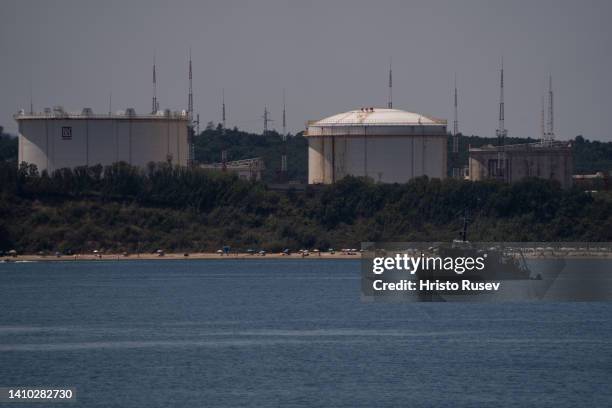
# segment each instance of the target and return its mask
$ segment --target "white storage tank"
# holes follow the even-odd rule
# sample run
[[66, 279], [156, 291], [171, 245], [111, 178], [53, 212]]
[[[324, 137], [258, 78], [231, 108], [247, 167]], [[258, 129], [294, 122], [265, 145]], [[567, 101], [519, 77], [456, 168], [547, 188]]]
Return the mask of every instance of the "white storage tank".
[[21, 111], [14, 116], [19, 128], [19, 163], [25, 162], [36, 165], [39, 171], [46, 170], [50, 172], [62, 168], [73, 168], [79, 166], [108, 165], [121, 161], [136, 166], [144, 167], [150, 162], [169, 162], [176, 165], [188, 165], [191, 161], [188, 129], [189, 119], [186, 112], [173, 113], [169, 111], [143, 115], [138, 115], [132, 107], [115, 114], [94, 114], [90, 108], [85, 108], [79, 113], [67, 113], [60, 107], [56, 107], [52, 110], [47, 108], [43, 113], [25, 113]]
[[372, 108], [363, 108], [339, 114], [317, 121], [312, 121], [307, 124], [306, 136], [309, 142], [309, 165], [308, 180], [309, 184], [328, 184], [339, 180], [348, 175], [368, 177], [378, 182], [395, 183], [403, 183], [413, 178], [425, 175], [431, 178], [445, 178], [447, 174], [447, 144], [446, 121], [432, 118], [427, 116], [396, 109]]

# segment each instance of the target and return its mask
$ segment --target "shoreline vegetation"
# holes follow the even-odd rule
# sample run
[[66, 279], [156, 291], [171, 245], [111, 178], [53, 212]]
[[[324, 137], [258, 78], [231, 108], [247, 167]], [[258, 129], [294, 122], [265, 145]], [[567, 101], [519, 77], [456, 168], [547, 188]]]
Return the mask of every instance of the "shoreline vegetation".
[[347, 177], [332, 185], [308, 187], [303, 191], [271, 191], [264, 183], [241, 180], [234, 175], [195, 168], [174, 167], [167, 164], [152, 164], [143, 170], [121, 162], [108, 167], [96, 166], [39, 173], [34, 166], [22, 165], [19, 169], [12, 163], [0, 162], [0, 252], [15, 250], [18, 254], [58, 253], [69, 255], [77, 253], [150, 253], [159, 250], [169, 253], [211, 253], [227, 246], [234, 252], [266, 250], [269, 254], [303, 249], [327, 251], [331, 248], [359, 248], [361, 242], [448, 242], [460, 237], [464, 217], [468, 217], [468, 240], [476, 242], [612, 242], [612, 198], [608, 192], [586, 193], [576, 188], [564, 190], [555, 182], [538, 179], [529, 179], [510, 185], [494, 181], [472, 182], [462, 180], [417, 178], [403, 184], [381, 184], [365, 178]]

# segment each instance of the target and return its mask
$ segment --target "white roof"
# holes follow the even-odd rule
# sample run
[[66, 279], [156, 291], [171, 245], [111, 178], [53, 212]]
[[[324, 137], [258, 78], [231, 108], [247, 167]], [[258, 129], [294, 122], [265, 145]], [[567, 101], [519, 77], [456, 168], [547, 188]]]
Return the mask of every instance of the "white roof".
[[420, 114], [397, 109], [377, 108], [364, 108], [334, 115], [321, 120], [309, 123], [309, 126], [338, 126], [357, 125], [361, 126], [366, 125], [390, 126], [405, 125], [445, 125], [446, 121], [436, 119]]

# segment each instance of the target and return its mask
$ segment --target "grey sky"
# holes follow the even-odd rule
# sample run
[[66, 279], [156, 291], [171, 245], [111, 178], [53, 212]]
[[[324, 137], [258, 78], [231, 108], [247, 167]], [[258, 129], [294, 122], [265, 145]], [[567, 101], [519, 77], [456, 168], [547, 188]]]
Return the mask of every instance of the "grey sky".
[[538, 136], [542, 97], [548, 72], [552, 73], [555, 92], [555, 127], [560, 140], [580, 134], [593, 139], [612, 140], [606, 121], [612, 112], [612, 24], [612, 2], [606, 1], [341, 1], [273, 0], [251, 1], [42, 1], [2, 0], [0, 7], [0, 125], [13, 132], [17, 129], [11, 115], [20, 108], [28, 108], [31, 80], [36, 110], [59, 104], [72, 111], [91, 106], [96, 112], [108, 112], [109, 93], [112, 89], [113, 110], [135, 107], [138, 113], [151, 110], [151, 63], [155, 52], [158, 66], [158, 97], [162, 108], [185, 109], [187, 102], [187, 53], [192, 48], [194, 71], [195, 111], [200, 113], [202, 121], [220, 121], [221, 89], [225, 88], [229, 125], [261, 132], [264, 105], [268, 105], [275, 127], [280, 128], [282, 89], [286, 87], [288, 126], [292, 132], [304, 129], [304, 122], [363, 106], [386, 106], [388, 60], [393, 57], [394, 85], [394, 107], [452, 120], [452, 96], [453, 76], [456, 71], [459, 90], [460, 130], [466, 134], [493, 135], [497, 126], [499, 63], [503, 53], [506, 85], [506, 125], [510, 136]]

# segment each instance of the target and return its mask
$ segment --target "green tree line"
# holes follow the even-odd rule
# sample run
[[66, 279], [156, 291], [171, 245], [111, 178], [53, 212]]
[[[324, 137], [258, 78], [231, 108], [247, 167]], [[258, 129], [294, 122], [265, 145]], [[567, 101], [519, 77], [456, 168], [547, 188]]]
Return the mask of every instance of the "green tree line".
[[226, 150], [228, 161], [257, 157], [263, 158], [265, 165], [263, 179], [267, 182], [276, 182], [279, 178], [279, 171], [281, 167], [281, 156], [285, 150], [289, 158], [288, 173], [289, 179], [294, 180], [306, 181], [308, 168], [307, 157], [307, 139], [300, 134], [287, 136], [286, 144], [282, 141], [282, 136], [275, 131], [270, 131], [263, 135], [255, 134], [241, 131], [236, 128], [230, 129], [225, 129], [220, 125], [215, 126], [210, 122], [204, 131], [194, 139], [195, 160], [200, 163], [221, 162], [221, 152]]
[[0, 126], [0, 161], [12, 161], [16, 163], [18, 156], [18, 143], [16, 138], [8, 134], [5, 134], [2, 126]]
[[40, 251], [82, 252], [97, 249], [116, 252], [171, 251], [213, 251], [227, 244], [236, 249], [261, 249], [279, 251], [285, 248], [358, 248], [361, 241], [428, 241], [451, 240], [459, 236], [464, 210], [470, 215], [469, 240], [478, 241], [612, 241], [612, 207], [606, 194], [587, 194], [576, 189], [563, 190], [553, 182], [531, 178], [511, 186], [494, 182], [473, 182], [419, 178], [404, 184], [379, 184], [367, 179], [348, 177], [333, 185], [310, 187], [303, 191], [272, 192], [262, 183], [241, 180], [230, 174], [156, 164], [140, 169], [121, 163], [106, 167], [96, 166], [39, 173], [34, 166], [23, 165], [18, 168], [12, 162], [0, 162], [0, 250], [16, 249], [20, 252], [33, 253]]

